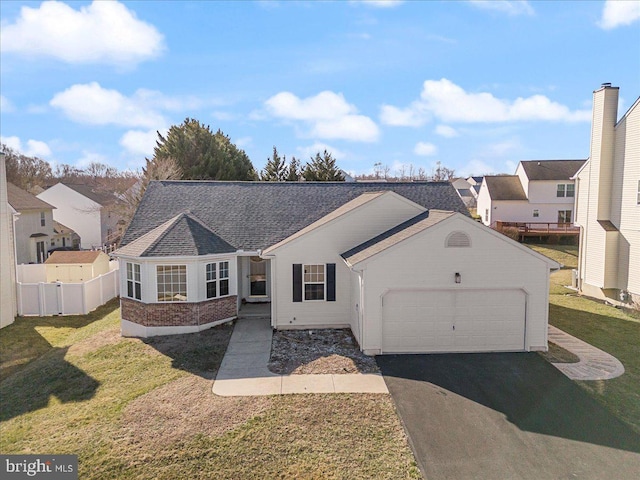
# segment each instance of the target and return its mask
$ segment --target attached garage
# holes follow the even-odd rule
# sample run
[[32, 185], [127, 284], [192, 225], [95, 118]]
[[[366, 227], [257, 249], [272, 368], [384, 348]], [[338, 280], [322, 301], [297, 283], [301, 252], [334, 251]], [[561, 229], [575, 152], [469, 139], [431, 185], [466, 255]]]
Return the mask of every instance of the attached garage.
[[557, 263], [469, 218], [457, 213], [433, 210], [424, 213], [341, 255], [355, 276], [351, 294], [353, 311], [358, 315], [359, 339], [362, 350], [369, 354], [463, 352], [521, 352], [547, 349], [549, 272], [560, 267]]
[[525, 327], [526, 293], [519, 289], [503, 289], [497, 290], [485, 289], [471, 290], [439, 289], [417, 290], [391, 290], [382, 297], [382, 353], [460, 352], [505, 351], [525, 351]]

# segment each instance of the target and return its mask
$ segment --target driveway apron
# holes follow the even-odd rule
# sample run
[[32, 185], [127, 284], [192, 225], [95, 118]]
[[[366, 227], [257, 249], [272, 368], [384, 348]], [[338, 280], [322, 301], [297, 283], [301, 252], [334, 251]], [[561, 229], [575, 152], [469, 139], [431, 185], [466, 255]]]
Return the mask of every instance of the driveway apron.
[[640, 435], [598, 403], [577, 385], [535, 353], [493, 353], [485, 354], [393, 355], [376, 357], [408, 435], [419, 466], [427, 479], [491, 479], [640, 479]]

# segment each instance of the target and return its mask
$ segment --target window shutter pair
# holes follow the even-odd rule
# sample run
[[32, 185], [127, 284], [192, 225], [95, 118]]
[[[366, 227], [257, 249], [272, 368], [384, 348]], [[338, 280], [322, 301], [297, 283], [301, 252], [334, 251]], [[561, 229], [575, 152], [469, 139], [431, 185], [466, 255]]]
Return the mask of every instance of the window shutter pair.
[[[303, 264], [293, 264], [293, 302], [302, 302], [303, 294]], [[325, 279], [326, 283], [326, 301], [336, 301], [336, 283], [335, 279], [336, 273], [336, 266], [335, 262], [330, 264], [326, 264], [326, 275]]]

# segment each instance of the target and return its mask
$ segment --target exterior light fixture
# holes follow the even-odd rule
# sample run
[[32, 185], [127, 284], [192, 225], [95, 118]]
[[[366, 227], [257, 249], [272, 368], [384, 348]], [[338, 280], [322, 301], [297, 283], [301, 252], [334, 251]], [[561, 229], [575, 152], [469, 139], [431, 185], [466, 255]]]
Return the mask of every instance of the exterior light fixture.
[[460, 284], [461, 282], [461, 274], [457, 272], [455, 274], [455, 282], [456, 284]]

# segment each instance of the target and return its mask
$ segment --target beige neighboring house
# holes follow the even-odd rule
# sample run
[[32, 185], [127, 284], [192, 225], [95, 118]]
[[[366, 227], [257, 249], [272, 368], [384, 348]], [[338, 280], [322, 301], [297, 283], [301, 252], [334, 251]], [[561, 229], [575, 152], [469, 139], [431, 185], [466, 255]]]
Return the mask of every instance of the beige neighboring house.
[[15, 211], [8, 202], [5, 162], [5, 154], [0, 151], [0, 264], [0, 329], [13, 323], [17, 313], [15, 248], [14, 239], [14, 219]]
[[586, 160], [529, 160], [519, 162], [514, 175], [485, 176], [480, 187], [477, 202], [477, 211], [485, 225], [494, 227], [499, 222], [542, 224], [572, 224], [574, 217], [573, 211], [575, 190], [573, 177], [584, 164]]
[[54, 251], [45, 263], [46, 267], [46, 282], [77, 283], [87, 281], [109, 272], [109, 256], [100, 251]]
[[599, 298], [612, 299], [619, 303], [640, 305], [640, 97], [618, 121], [619, 88], [607, 83], [593, 93], [593, 110], [590, 157], [584, 166], [576, 175], [576, 223], [580, 228], [579, 259], [576, 286], [582, 293]]
[[15, 223], [15, 237], [16, 259], [18, 264], [37, 263], [43, 263], [47, 258], [51, 242], [55, 235], [54, 228], [53, 211], [55, 207], [24, 190], [10, 183], [7, 183], [8, 202], [19, 215]]
[[80, 237], [75, 231], [68, 227], [54, 220], [54, 236], [51, 241], [50, 249], [58, 248], [63, 247], [68, 247], [76, 249], [79, 249], [80, 245]]

